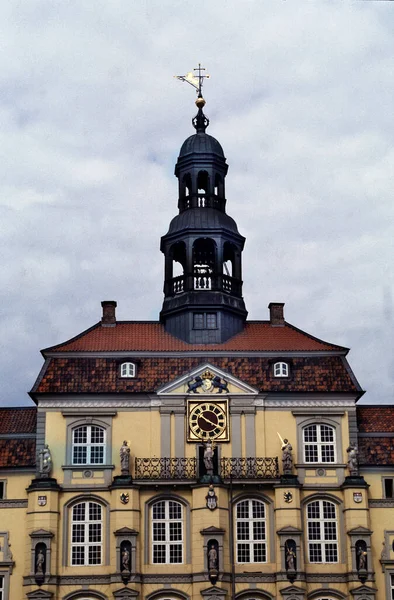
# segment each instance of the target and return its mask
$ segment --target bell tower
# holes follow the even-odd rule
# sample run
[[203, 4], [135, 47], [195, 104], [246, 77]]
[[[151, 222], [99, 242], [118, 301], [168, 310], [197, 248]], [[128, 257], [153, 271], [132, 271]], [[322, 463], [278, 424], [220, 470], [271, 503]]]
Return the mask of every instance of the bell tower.
[[210, 122], [203, 112], [205, 101], [202, 96], [200, 84], [196, 104], [199, 111], [192, 121], [196, 133], [184, 141], [175, 168], [175, 174], [178, 179], [179, 195], [178, 204], [179, 214], [172, 219], [167, 233], [161, 239], [161, 249], [165, 258], [164, 300], [160, 319], [169, 333], [191, 344], [221, 343], [242, 330], [247, 314], [242, 295], [242, 255], [245, 239], [238, 231], [235, 221], [226, 213], [225, 180], [228, 168], [222, 147], [216, 139], [205, 132]]

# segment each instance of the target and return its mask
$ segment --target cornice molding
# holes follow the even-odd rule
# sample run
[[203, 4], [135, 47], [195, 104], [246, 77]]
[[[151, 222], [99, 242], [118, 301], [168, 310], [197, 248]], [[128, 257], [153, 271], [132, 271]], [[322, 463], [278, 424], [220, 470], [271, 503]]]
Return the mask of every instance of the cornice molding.
[[2, 499], [4, 500], [0, 500], [0, 509], [3, 508], [26, 508], [28, 505], [28, 500], [26, 499]]

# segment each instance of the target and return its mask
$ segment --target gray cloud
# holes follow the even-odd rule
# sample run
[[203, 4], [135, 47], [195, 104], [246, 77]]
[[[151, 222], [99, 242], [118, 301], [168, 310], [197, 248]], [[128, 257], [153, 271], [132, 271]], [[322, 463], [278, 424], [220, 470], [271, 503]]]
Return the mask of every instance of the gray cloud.
[[0, 198], [3, 217], [0, 222], [2, 267], [0, 275], [2, 360], [2, 404], [23, 404], [43, 361], [37, 349], [68, 339], [99, 320], [101, 299], [117, 299], [119, 319], [156, 319], [161, 306], [163, 270], [159, 242], [176, 210], [177, 190], [173, 169], [181, 143], [192, 132], [190, 121], [195, 112], [193, 90], [171, 78], [190, 69], [201, 59], [212, 75], [205, 92], [211, 133], [221, 141], [230, 165], [227, 181], [228, 210], [248, 239], [244, 255], [245, 298], [251, 319], [266, 319], [269, 301], [285, 301], [287, 321], [325, 340], [351, 347], [349, 360], [370, 402], [393, 402], [394, 377], [393, 324], [393, 150], [394, 42], [392, 36], [393, 16], [387, 2], [354, 2], [251, 1], [145, 2], [136, 7], [123, 0], [97, 0], [58, 2], [30, 0], [27, 4], [13, 0], [0, 6], [0, 106], [2, 183]]

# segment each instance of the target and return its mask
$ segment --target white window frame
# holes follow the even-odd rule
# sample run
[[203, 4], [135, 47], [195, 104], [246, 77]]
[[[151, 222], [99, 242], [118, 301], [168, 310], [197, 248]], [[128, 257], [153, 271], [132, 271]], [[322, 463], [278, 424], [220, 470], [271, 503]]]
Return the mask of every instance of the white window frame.
[[[323, 423], [312, 423], [304, 427], [302, 432], [303, 440], [303, 454], [304, 462], [308, 464], [335, 464], [337, 461], [336, 434], [336, 430], [333, 426]], [[316, 426], [316, 442], [305, 441], [305, 437], [306, 431]], [[306, 452], [306, 448], [312, 446], [316, 447], [317, 453], [317, 460], [308, 460]], [[329, 442], [322, 440], [322, 428], [324, 427], [330, 429], [334, 440]], [[326, 460], [323, 456], [323, 448], [328, 446], [333, 448], [333, 460]]]
[[[322, 499], [317, 499], [307, 503], [305, 508], [306, 512], [307, 535], [308, 553], [308, 559], [311, 564], [335, 564], [339, 563], [339, 542], [338, 535], [339, 527], [337, 507], [333, 501]], [[319, 523], [320, 535], [319, 539], [310, 539], [310, 534], [309, 523]], [[322, 561], [311, 560], [311, 545], [319, 545], [321, 553]], [[313, 504], [318, 504], [319, 508], [319, 518], [310, 518], [308, 515], [308, 507]], [[335, 518], [324, 518], [324, 503], [334, 506]], [[328, 535], [326, 540], [326, 533], [325, 526], [329, 523], [335, 523], [335, 538], [330, 539], [330, 535]], [[335, 546], [336, 550], [337, 560], [326, 560], [329, 558], [327, 550], [329, 545]]]
[[120, 376], [123, 378], [135, 378], [136, 374], [136, 364], [132, 362], [128, 361], [129, 362], [125, 362], [120, 365]]
[[[72, 430], [72, 440], [71, 457], [73, 465], [104, 465], [106, 460], [106, 430], [104, 427], [97, 425], [84, 424], [75, 426]], [[80, 462], [75, 461], [74, 456], [74, 448], [86, 448], [86, 461]], [[91, 462], [92, 454], [92, 448], [103, 448], [103, 457], [101, 462]], [[101, 430], [103, 433], [103, 442], [96, 442], [92, 443], [92, 428]], [[75, 442], [75, 434], [78, 430], [86, 428], [86, 442]]]
[[5, 600], [5, 577], [1, 572], [0, 575], [0, 600]]
[[[84, 566], [99, 566], [103, 564], [103, 519], [104, 507], [97, 502], [89, 501], [83, 501], [73, 504], [70, 508], [71, 513], [70, 524], [70, 565], [79, 567]], [[96, 525], [100, 524], [100, 541], [89, 541], [90, 525]], [[83, 565], [77, 562], [73, 562], [73, 548], [78, 548], [82, 547], [84, 550], [84, 560]], [[100, 562], [89, 562], [89, 549], [92, 547], [100, 547]], [[79, 542], [73, 542], [73, 525], [83, 525], [80, 530], [83, 534], [83, 541]], [[83, 520], [74, 519], [74, 510], [80, 505], [84, 505], [85, 519]], [[90, 520], [90, 505], [94, 505], [100, 507], [100, 519], [94, 519]]]
[[[243, 499], [236, 503], [234, 512], [235, 516], [235, 542], [236, 564], [257, 564], [266, 563], [268, 556], [267, 533], [267, 507], [263, 501], [251, 498], [253, 499]], [[238, 523], [248, 523], [249, 534], [247, 539], [238, 539]], [[249, 546], [249, 561], [240, 561], [239, 558], [240, 545], [245, 546]], [[264, 561], [256, 560], [254, 559], [255, 553], [254, 552], [258, 545], [262, 545], [264, 547], [265, 559]], [[264, 533], [262, 538], [255, 539], [254, 524], [257, 523], [264, 523], [263, 527]], [[261, 506], [263, 510], [263, 517], [253, 517], [253, 502], [255, 502]], [[246, 502], [248, 506], [248, 517], [238, 517], [238, 507]]]
[[[178, 501], [170, 499], [159, 499], [151, 505], [150, 509], [151, 513], [151, 541], [152, 563], [157, 565], [172, 564], [184, 564], [184, 506]], [[164, 546], [165, 554], [165, 562], [155, 562], [155, 556], [154, 549], [160, 546]], [[155, 540], [155, 524], [157, 523], [164, 524], [164, 540]], [[181, 546], [181, 561], [171, 561], [171, 549], [175, 546]], [[170, 503], [177, 504], [180, 508], [181, 518], [170, 518]], [[171, 525], [176, 523], [180, 524], [180, 539], [171, 540]], [[154, 507], [161, 503], [164, 503], [164, 519], [154, 518]]]
[[289, 375], [289, 364], [283, 361], [280, 361], [275, 363], [274, 364], [273, 368], [274, 372], [274, 377], [280, 378], [281, 377], [288, 377]]

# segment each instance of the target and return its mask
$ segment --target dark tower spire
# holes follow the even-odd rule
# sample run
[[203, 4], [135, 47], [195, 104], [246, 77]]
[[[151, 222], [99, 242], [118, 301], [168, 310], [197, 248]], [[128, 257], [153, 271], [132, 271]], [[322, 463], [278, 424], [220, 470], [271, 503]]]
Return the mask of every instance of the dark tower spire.
[[225, 179], [228, 168], [221, 145], [216, 139], [205, 133], [210, 121], [203, 112], [205, 101], [202, 97], [200, 86], [196, 103], [198, 111], [192, 122], [197, 132], [183, 143], [174, 171], [179, 183], [178, 215], [171, 221], [168, 232], [161, 240], [161, 249], [165, 257], [164, 300], [160, 318], [170, 333], [190, 343], [221, 343], [242, 330], [247, 314], [242, 295], [242, 254], [245, 238], [239, 234], [236, 223], [225, 211]]

